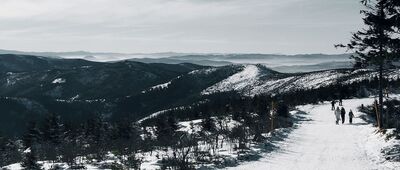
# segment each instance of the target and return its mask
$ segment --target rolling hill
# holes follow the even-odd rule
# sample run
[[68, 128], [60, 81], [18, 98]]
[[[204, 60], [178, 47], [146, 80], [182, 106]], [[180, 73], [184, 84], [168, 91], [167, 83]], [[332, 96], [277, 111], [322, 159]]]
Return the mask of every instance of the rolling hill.
[[[11, 135], [20, 135], [29, 121], [41, 120], [44, 114], [53, 113], [59, 113], [65, 120], [77, 123], [94, 114], [99, 114], [112, 121], [127, 119], [139, 120], [158, 111], [192, 104], [204, 100], [205, 96], [216, 93], [233, 91], [242, 95], [249, 96], [264, 94], [273, 95], [293, 92], [300, 90], [311, 90], [329, 86], [335, 84], [349, 85], [366, 80], [374, 80], [377, 74], [371, 70], [359, 70], [345, 69], [318, 71], [305, 73], [281, 73], [273, 70], [261, 64], [238, 64], [216, 67], [202, 66], [191, 64], [177, 64], [143, 63], [131, 61], [111, 62], [94, 62], [77, 59], [65, 59], [20, 55], [0, 54], [0, 113], [2, 118], [0, 122], [0, 129], [14, 129], [3, 133]], [[400, 73], [399, 69], [392, 69], [386, 73], [390, 81], [398, 81]]]

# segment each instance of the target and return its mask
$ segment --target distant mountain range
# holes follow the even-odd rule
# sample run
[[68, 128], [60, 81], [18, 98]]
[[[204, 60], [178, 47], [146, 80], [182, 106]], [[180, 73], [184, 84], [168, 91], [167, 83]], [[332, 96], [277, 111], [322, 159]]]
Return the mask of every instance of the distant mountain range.
[[6, 50], [0, 49], [0, 54], [8, 54], [27, 55], [42, 56], [56, 58], [64, 58], [85, 59], [95, 61], [105, 62], [116, 61], [124, 60], [134, 58], [159, 58], [173, 56], [187, 55], [191, 55], [193, 53], [177, 53], [173, 52], [153, 53], [125, 53], [103, 52], [96, 52], [80, 51], [58, 52], [31, 52], [12, 50]]
[[338, 61], [336, 62], [324, 62], [316, 64], [304, 65], [300, 65], [280, 66], [275, 67], [271, 68], [273, 69], [280, 72], [289, 73], [310, 72], [315, 71], [319, 71], [333, 69], [334, 69], [353, 68], [353, 63], [348, 61], [344, 61], [342, 62]]
[[292, 73], [299, 72], [316, 71], [325, 69], [348, 68], [352, 66], [350, 58], [351, 54], [337, 54], [333, 55], [321, 54], [305, 54], [293, 55], [271, 54], [204, 54], [182, 53], [167, 52], [165, 53], [151, 53], [147, 54], [143, 53], [137, 53], [127, 54], [123, 53], [91, 52], [84, 51], [64, 52], [26, 52], [7, 50], [0, 50], [0, 54], [15, 54], [28, 55], [45, 56], [55, 58], [82, 59], [90, 61], [105, 62], [114, 62], [126, 60], [148, 63], [157, 63], [172, 64], [189, 63], [206, 66], [223, 66], [233, 64], [262, 64], [278, 71]]

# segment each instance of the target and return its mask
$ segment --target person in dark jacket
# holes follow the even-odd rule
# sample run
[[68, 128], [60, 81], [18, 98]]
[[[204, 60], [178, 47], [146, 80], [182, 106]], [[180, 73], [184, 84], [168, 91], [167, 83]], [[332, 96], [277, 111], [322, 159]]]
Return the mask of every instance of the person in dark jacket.
[[335, 105], [336, 101], [334, 100], [332, 100], [331, 103], [332, 107], [331, 110], [335, 110]]
[[344, 108], [342, 106], [341, 110], [341, 114], [342, 124], [344, 124], [345, 120], [345, 116], [346, 112]]
[[343, 101], [341, 97], [339, 100], [339, 106], [343, 106]]
[[352, 120], [354, 116], [353, 112], [352, 111], [351, 109], [349, 112], [349, 123], [352, 124]]

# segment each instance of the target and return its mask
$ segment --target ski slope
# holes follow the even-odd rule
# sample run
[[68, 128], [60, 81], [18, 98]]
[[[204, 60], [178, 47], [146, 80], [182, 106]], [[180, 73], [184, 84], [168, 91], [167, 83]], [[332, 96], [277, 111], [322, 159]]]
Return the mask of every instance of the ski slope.
[[343, 104], [347, 112], [352, 109], [356, 117], [353, 121], [352, 125], [348, 123], [348, 115], [346, 112], [346, 120], [345, 124], [336, 125], [334, 115], [330, 103], [326, 102], [318, 105], [307, 105], [298, 107], [298, 109], [306, 112], [310, 121], [306, 121], [300, 124], [298, 128], [293, 131], [286, 140], [278, 145], [281, 145], [280, 149], [266, 155], [258, 161], [245, 163], [236, 167], [227, 169], [254, 170], [314, 170], [349, 170], [390, 169], [400, 169], [400, 165], [392, 162], [385, 161], [379, 150], [389, 144], [380, 136], [374, 133], [376, 129], [359, 117], [363, 113], [359, 113], [356, 108], [362, 104], [367, 105], [373, 102], [372, 98], [366, 99], [358, 99], [344, 100]]

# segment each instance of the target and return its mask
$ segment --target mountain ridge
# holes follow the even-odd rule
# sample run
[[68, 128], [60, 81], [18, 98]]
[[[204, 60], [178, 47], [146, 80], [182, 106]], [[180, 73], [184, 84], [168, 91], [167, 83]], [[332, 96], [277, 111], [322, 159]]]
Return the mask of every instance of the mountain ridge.
[[[191, 64], [165, 64], [153, 63], [149, 64], [131, 61], [124, 61], [107, 63], [72, 59], [57, 59], [44, 57], [17, 55], [7, 55], [12, 56], [17, 60], [3, 60], [2, 65], [14, 65], [19, 67], [10, 67], [0, 66], [0, 94], [1, 102], [5, 107], [0, 112], [5, 118], [0, 123], [0, 129], [14, 129], [17, 134], [23, 132], [16, 127], [1, 127], [1, 125], [11, 125], [6, 122], [17, 122], [24, 125], [31, 120], [30, 114], [43, 115], [49, 113], [58, 113], [69, 121], [73, 121], [78, 117], [83, 120], [90, 115], [102, 114], [108, 119], [116, 121], [127, 118], [135, 120], [139, 120], [155, 112], [192, 104], [204, 100], [207, 96], [219, 93], [233, 92], [246, 96], [282, 94], [300, 90], [307, 90], [328, 87], [338, 82], [347, 85], [365, 81], [374, 81], [376, 74], [373, 70], [358, 70], [346, 69], [317, 71], [305, 73], [281, 73], [273, 70], [261, 64], [234, 64], [217, 67], [202, 66]], [[396, 69], [388, 73], [390, 80], [399, 81], [400, 70]], [[37, 63], [46, 63], [43, 68], [37, 67], [23, 67], [28, 64], [33, 65]], [[20, 58], [26, 58], [20, 62]], [[1, 60], [4, 55], [0, 55]], [[21, 116], [16, 116], [17, 112]], [[25, 68], [22, 70], [16, 68]]]

